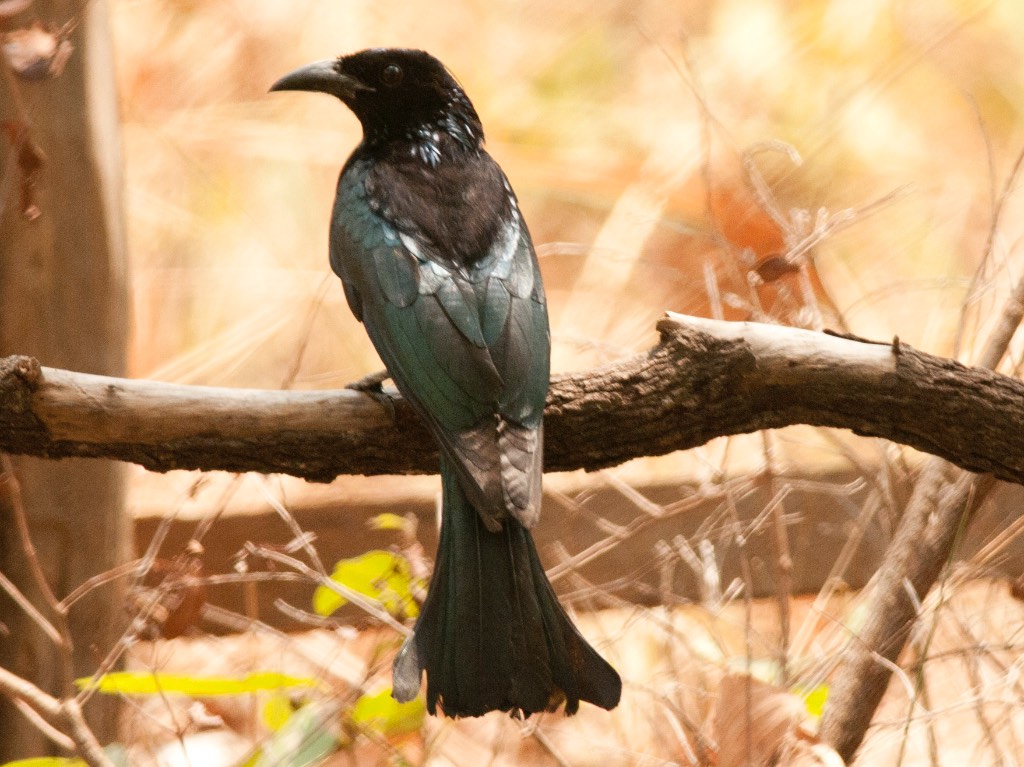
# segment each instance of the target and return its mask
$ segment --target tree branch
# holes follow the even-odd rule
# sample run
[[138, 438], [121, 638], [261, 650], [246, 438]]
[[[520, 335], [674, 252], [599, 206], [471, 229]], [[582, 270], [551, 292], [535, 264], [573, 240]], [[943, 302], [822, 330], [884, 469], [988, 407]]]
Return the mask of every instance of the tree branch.
[[[657, 455], [701, 445], [715, 437], [799, 424], [849, 429], [861, 435], [882, 437], [940, 456], [965, 469], [1024, 484], [1024, 382], [920, 352], [895, 340], [891, 345], [760, 323], [733, 323], [669, 314], [657, 325], [662, 337], [654, 348], [613, 365], [553, 378], [546, 414], [546, 470], [598, 469], [641, 456]], [[0, 359], [0, 451], [56, 458], [74, 456], [118, 458], [160, 471], [179, 469], [280, 472], [324, 482], [340, 474], [430, 473], [437, 470], [436, 449], [409, 405], [394, 394], [391, 408], [365, 393], [350, 390], [306, 392], [197, 387], [90, 375], [43, 367], [26, 356]]]

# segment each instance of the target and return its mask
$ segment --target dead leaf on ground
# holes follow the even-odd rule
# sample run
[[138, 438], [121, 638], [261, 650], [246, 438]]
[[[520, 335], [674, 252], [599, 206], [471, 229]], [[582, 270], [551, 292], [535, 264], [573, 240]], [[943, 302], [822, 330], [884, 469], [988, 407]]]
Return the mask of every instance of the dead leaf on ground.
[[716, 703], [714, 725], [718, 743], [718, 767], [843, 767], [844, 763], [834, 750], [820, 742], [809, 723], [804, 704], [799, 697], [787, 691], [745, 675], [732, 674], [722, 678]]

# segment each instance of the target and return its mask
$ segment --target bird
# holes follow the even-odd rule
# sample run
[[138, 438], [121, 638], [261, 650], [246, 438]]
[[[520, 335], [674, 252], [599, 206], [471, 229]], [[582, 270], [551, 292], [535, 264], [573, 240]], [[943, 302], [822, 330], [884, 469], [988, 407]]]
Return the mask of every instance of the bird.
[[322, 92], [339, 98], [361, 123], [362, 139], [341, 169], [330, 223], [329, 256], [353, 315], [361, 322], [399, 392], [414, 408], [439, 446], [442, 493], [441, 527], [433, 574], [419, 616], [393, 662], [392, 696], [401, 703], [415, 699], [426, 675], [426, 710], [452, 717], [473, 717], [499, 710], [521, 719], [542, 711], [576, 713], [582, 700], [610, 711], [621, 699], [619, 673], [587, 643], [561, 606], [545, 574], [530, 531], [540, 516], [543, 460], [543, 412], [549, 386], [550, 336], [545, 295], [535, 250], [516, 197], [504, 172], [485, 149], [481, 120], [458, 80], [438, 59], [419, 49], [375, 48], [305, 65], [280, 78], [270, 90]]

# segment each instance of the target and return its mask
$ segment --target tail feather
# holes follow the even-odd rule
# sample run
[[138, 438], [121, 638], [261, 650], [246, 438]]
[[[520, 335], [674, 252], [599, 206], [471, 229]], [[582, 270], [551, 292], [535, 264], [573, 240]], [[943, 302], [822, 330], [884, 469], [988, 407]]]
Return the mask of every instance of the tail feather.
[[394, 697], [409, 701], [419, 692], [422, 670], [427, 672], [427, 709], [434, 714], [439, 706], [448, 716], [478, 716], [495, 709], [523, 716], [555, 708], [564, 700], [567, 715], [577, 712], [581, 699], [610, 710], [618, 703], [622, 684], [616, 672], [581, 636], [560, 605], [546, 577], [529, 532], [516, 519], [506, 519], [501, 530], [490, 532], [468, 501], [452, 468], [442, 461], [444, 513], [434, 577], [412, 636], [406, 642], [394, 664]]

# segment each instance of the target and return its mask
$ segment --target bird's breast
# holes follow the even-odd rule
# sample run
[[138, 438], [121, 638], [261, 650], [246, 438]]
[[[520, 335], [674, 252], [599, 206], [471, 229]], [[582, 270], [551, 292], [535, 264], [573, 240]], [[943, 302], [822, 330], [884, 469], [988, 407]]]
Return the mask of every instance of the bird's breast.
[[416, 241], [422, 254], [429, 252], [440, 261], [467, 271], [486, 258], [514, 216], [514, 207], [500, 170], [489, 156], [482, 152], [477, 156], [455, 160], [447, 158], [431, 169], [418, 160], [378, 162], [370, 168], [364, 183], [370, 206], [408, 237]]

